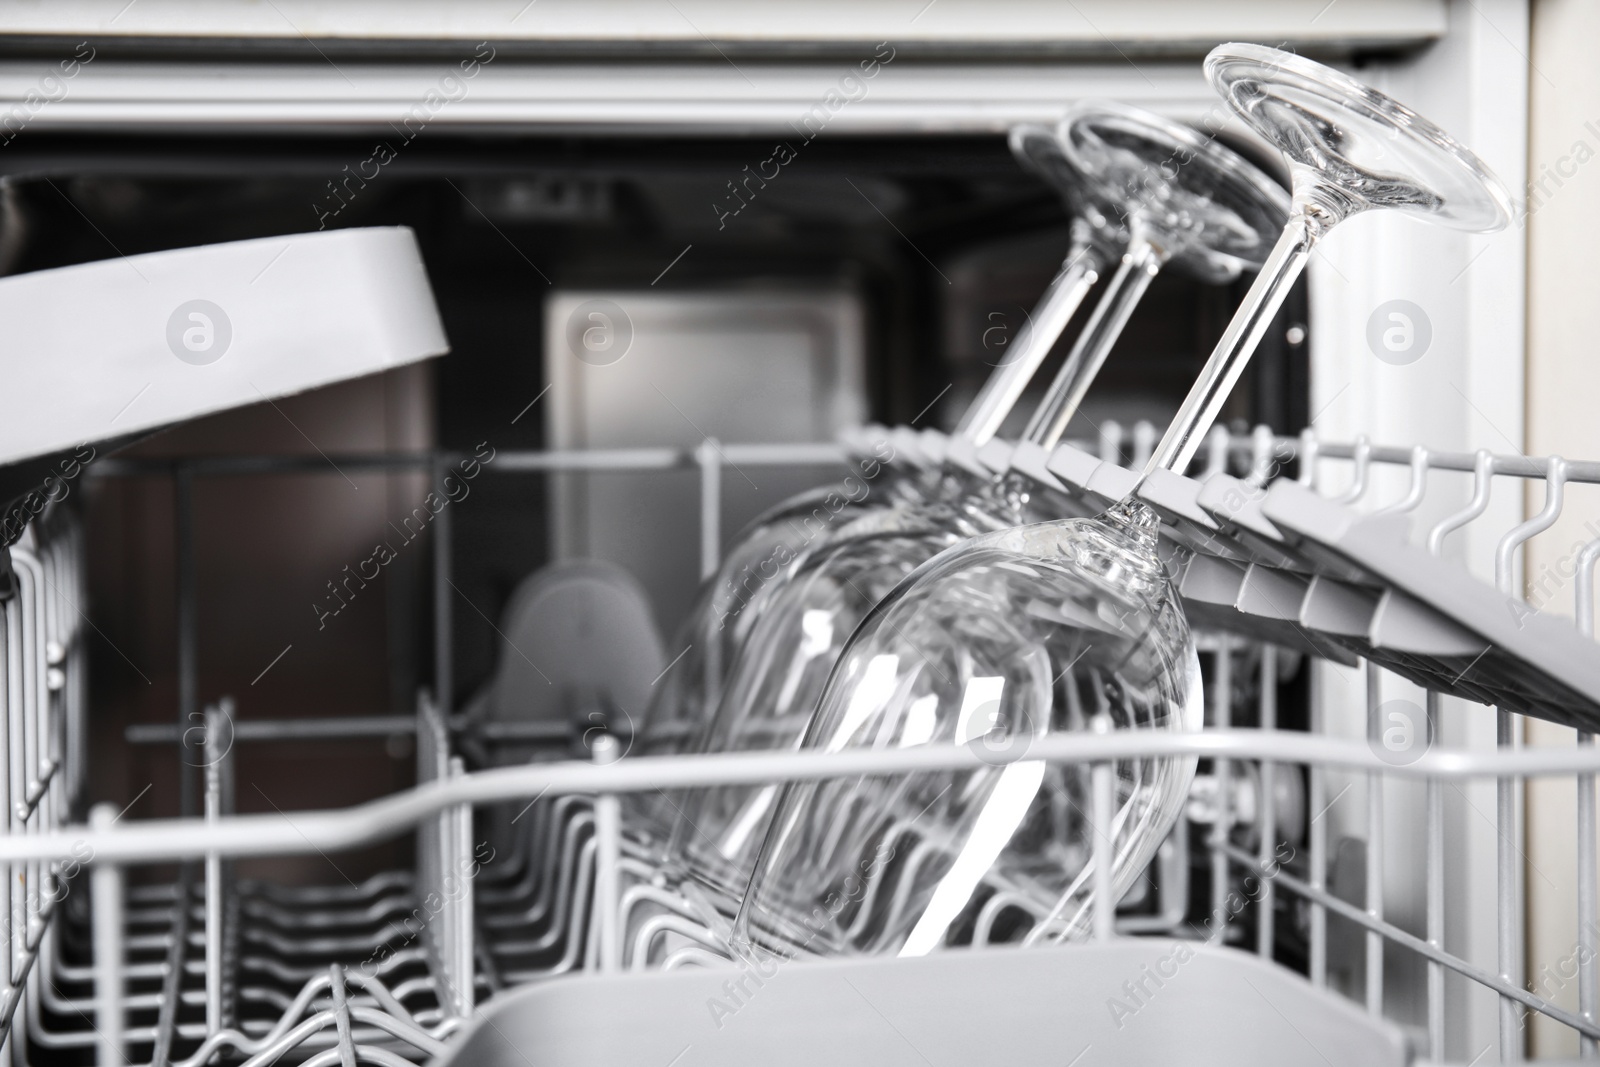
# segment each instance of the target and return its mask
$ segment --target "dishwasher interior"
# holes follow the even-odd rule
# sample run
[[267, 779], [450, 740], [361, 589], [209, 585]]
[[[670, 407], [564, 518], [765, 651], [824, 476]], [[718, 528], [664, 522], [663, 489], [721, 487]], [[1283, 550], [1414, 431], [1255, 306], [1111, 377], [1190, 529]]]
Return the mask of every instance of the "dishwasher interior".
[[[1159, 275], [1061, 444], [1025, 462], [1016, 418], [966, 462], [981, 474], [1026, 473], [1058, 519], [1096, 513], [1133, 491], [1162, 518], [1160, 550], [1196, 635], [1205, 727], [1185, 736], [1047, 735], [1017, 763], [1086, 768], [1084, 806], [1095, 870], [1110, 872], [1116, 761], [1185, 757], [1197, 768], [1179, 819], [1116, 899], [1098, 882], [1069, 946], [1004, 950], [1055, 919], [998, 885], [929, 958], [808, 963], [747, 951], [728, 901], [671, 878], [628, 814], [712, 786], [1012, 763], [975, 743], [861, 753], [681, 755], [643, 745], [643, 712], [691, 649], [673, 634], [747, 522], [817, 484], [850, 501], [883, 492], [883, 473], [936, 469], [957, 451], [957, 419], [1024, 331], [1072, 236], [1062, 202], [995, 137], [838, 138], [806, 146], [805, 168], [758, 186], [741, 177], [772, 149], [759, 139], [485, 138], [418, 143], [369, 185], [338, 177], [369, 148], [335, 136], [244, 139], [48, 136], [21, 143], [0, 188], [7, 273], [311, 229], [404, 226], [413, 229], [452, 351], [440, 359], [173, 425], [44, 476], [19, 471], [4, 602], [9, 898], [6, 1054], [19, 1063], [536, 1062], [547, 1050], [620, 1063], [630, 1016], [663, 1061], [734, 1062], [824, 1013], [872, 1050], [982, 1039], [1011, 1054], [1089, 1055], [1101, 1031], [1148, 1051], [1231, 1034], [1240, 1063], [1302, 1043], [1367, 1062], [1470, 1060], [1447, 1043], [1458, 1011], [1498, 1011], [1506, 1060], [1533, 1012], [1600, 1040], [1600, 932], [1576, 923], [1580, 964], [1554, 985], [1523, 974], [1517, 790], [1533, 777], [1576, 780], [1580, 915], [1596, 912], [1592, 727], [1600, 710], [1592, 581], [1578, 581], [1572, 622], [1541, 610], [1512, 584], [1518, 550], [1600, 478], [1600, 462], [1319, 438], [1309, 406], [1308, 340], [1318, 327], [1298, 287], [1265, 329], [1259, 353], [1194, 458], [1163, 480], [1138, 477], [1249, 284]], [[1466, 820], [1497, 826], [1499, 960], [1489, 963], [1448, 939], [1445, 889]], [[1502, 751], [1445, 751], [1435, 745], [1441, 714], [1499, 715]], [[1366, 687], [1366, 736], [1329, 729], [1317, 693], [1335, 675]], [[1572, 751], [1519, 751], [1511, 725], [1524, 713], [1578, 730]], [[904, 897], [869, 876], [847, 912], [860, 927], [890, 921]], [[1412, 849], [1421, 892], [1386, 910], [1384, 849]], [[1477, 530], [1492, 493], [1527, 493], [1532, 517], [1506, 529]], [[1460, 544], [1493, 542], [1498, 589], [1468, 574]], [[1200, 993], [1162, 995], [1189, 962], [1228, 1012], [1206, 1014]], [[1363, 836], [1330, 834], [1329, 810], [1362, 805]], [[894, 998], [923, 1004], [922, 1030], [898, 1031]], [[1575, 551], [1573, 569], [1593, 579], [1600, 539]], [[875, 992], [841, 1005], [827, 973]], [[913, 853], [941, 846], [905, 829]], [[1237, 150], [1279, 173], [1252, 142]]]

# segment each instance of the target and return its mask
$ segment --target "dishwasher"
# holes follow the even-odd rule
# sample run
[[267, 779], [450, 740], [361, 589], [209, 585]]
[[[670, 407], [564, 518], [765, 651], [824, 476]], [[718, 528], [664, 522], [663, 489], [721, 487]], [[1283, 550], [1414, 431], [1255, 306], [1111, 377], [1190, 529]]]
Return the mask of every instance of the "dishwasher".
[[[1597, 578], [1600, 540], [1592, 521], [1558, 561], [1534, 566], [1528, 545], [1570, 533], [1600, 478], [1600, 460], [1322, 432], [1308, 348], [1404, 368], [1455, 329], [1403, 299], [1381, 305], [1361, 338], [1331, 322], [1371, 249], [1433, 238], [1367, 224], [1401, 214], [1473, 235], [1507, 228], [1526, 208], [1464, 143], [1384, 92], [1396, 78], [1256, 44], [1226, 44], [1180, 60], [1217, 96], [1212, 112], [1079, 92], [992, 135], [833, 144], [822, 129], [915, 62], [887, 43], [830, 70], [835, 95], [778, 142], [557, 139], [522, 149], [474, 108], [518, 53], [490, 43], [436, 65], [438, 107], [466, 112], [464, 138], [441, 146], [405, 127], [322, 184], [347, 142], [87, 144], [69, 129], [107, 93], [86, 77], [143, 77], [115, 46], [78, 55], [59, 140], [16, 131], [28, 154], [0, 180], [1, 300], [13, 340], [0, 440], [7, 829], [0, 846], [10, 877], [2, 1054], [17, 1063], [306, 1064], [1051, 1063], [1515, 1063], [1545, 1026], [1588, 1058], [1600, 1054]], [[906, 188], [954, 243], [928, 250], [896, 226]], [[1560, 868], [1529, 858], [1534, 812], [1569, 835]], [[709, 211], [682, 191], [706, 173], [729, 176]], [[689, 228], [655, 233], [662, 204], [703, 215]], [[731, 227], [747, 242], [706, 267], [707, 244]], [[1555, 959], [1530, 944], [1551, 923], [1571, 950]], [[958, 332], [968, 350], [941, 366], [922, 357]], [[964, 260], [960, 242], [998, 225], [1004, 238]], [[271, 214], [308, 196], [315, 222]], [[846, 183], [824, 196], [799, 163]]]

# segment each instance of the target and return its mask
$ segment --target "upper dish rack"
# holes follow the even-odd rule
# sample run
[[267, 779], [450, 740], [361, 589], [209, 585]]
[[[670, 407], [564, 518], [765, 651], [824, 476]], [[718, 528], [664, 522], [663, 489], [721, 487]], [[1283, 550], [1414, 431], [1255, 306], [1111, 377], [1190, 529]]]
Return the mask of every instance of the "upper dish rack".
[[[74, 934], [92, 964], [70, 963], [53, 945], [61, 927], [37, 894], [13, 901], [14, 931], [8, 1006], [28, 998], [30, 1012], [14, 1017], [12, 1047], [97, 1046], [107, 1062], [148, 1047], [155, 1062], [197, 1062], [228, 1044], [262, 1063], [293, 1048], [324, 1049], [315, 1062], [380, 1062], [441, 1053], [481, 998], [549, 971], [497, 967], [483, 917], [529, 893], [547, 902], [556, 973], [589, 965], [602, 973], [630, 962], [619, 935], [620, 877], [650, 878], [619, 837], [614, 793], [591, 805], [561, 795], [907, 768], [962, 758], [939, 751], [626, 761], [614, 768], [558, 764], [467, 773], [452, 749], [475, 726], [448, 712], [306, 723], [227, 720], [206, 733], [236, 740], [420, 731], [431, 783], [346, 812], [227, 816], [225, 773], [207, 775], [208, 820], [115, 821], [104, 808], [88, 827], [67, 825], [81, 758], [81, 692], [68, 680], [58, 701], [12, 681], [33, 633], [57, 633], [71, 651], [81, 594], [64, 578], [54, 631], [21, 591], [7, 602], [8, 761], [14, 782], [40, 781], [39, 799], [0, 842], [0, 858], [33, 884], [66, 898], [85, 859], [92, 860], [92, 921]], [[1362, 655], [1430, 688], [1575, 725], [1593, 724], [1600, 697], [1594, 652], [1592, 582], [1600, 538], [1581, 552], [1576, 625], [1532, 610], [1509, 586], [1516, 549], [1556, 520], [1566, 482], [1600, 482], [1600, 465], [1328, 443], [1256, 433], [1212, 436], [1195, 478], [1152, 479], [1141, 494], [1165, 518], [1186, 604], [1202, 628], [1347, 662]], [[350, 848], [418, 827], [419, 869], [346, 891], [288, 891], [238, 883], [233, 907], [222, 900], [225, 858]], [[697, 464], [711, 500], [722, 464], [809, 463], [843, 454], [832, 446], [724, 446], [691, 450], [501, 454], [495, 471], [658, 469]], [[1348, 916], [1326, 892], [1326, 855], [1314, 828], [1310, 860], [1279, 883], [1383, 938], [1484, 983], [1503, 997], [1600, 1037], [1592, 1004], [1573, 1014], [1385, 923], [1380, 907]], [[1483, 517], [1494, 478], [1547, 479], [1546, 508], [1499, 538], [1501, 590], [1485, 586], [1435, 555], [1445, 535]], [[1117, 499], [1155, 436], [1148, 427], [1106, 428], [1099, 443], [1064, 446], [1028, 472], [1095, 501]], [[301, 995], [275, 998], [238, 985], [239, 942], [256, 940], [269, 912], [340, 934], [306, 942], [338, 962], [294, 971]], [[1314, 803], [1320, 766], [1384, 769], [1361, 747], [1326, 739], [1211, 731], [1173, 744], [1232, 763], [1310, 764]], [[540, 797], [529, 825], [558, 851], [536, 856], [532, 837], [506, 863], [477, 872], [470, 848], [473, 807]], [[1600, 771], [1594, 751], [1421, 759], [1408, 773], [1496, 776]], [[1472, 505], [1431, 530], [1426, 549], [1410, 544], [1399, 516], [1418, 507], [1445, 469], [1473, 475]], [[1356, 502], [1377, 465], [1404, 465], [1413, 475], [1399, 506], [1368, 512], [1315, 491], [1328, 464], [1345, 466]], [[1212, 851], [1226, 872], [1263, 861], [1227, 838], [1227, 830], [1251, 819], [1273, 826], [1268, 789], [1252, 815], [1230, 808], [1225, 788], [1211, 817], [1225, 830]], [[178, 859], [208, 861], [167, 890], [122, 889], [123, 866]], [[158, 465], [180, 477], [278, 470], [298, 463], [226, 458]], [[939, 434], [866, 430], [894, 441], [899, 460], [938, 459], [945, 443]], [[376, 933], [349, 918], [362, 909], [423, 916], [423, 945], [385, 925]], [[1103, 760], [1112, 749], [1071, 737], [1036, 753], [1043, 759]], [[449, 456], [335, 457], [339, 466], [434, 467]], [[57, 558], [71, 561], [75, 536], [65, 516], [46, 515], [34, 535], [62, 538]], [[702, 950], [678, 955], [680, 964], [716, 962], [719, 930], [692, 931]], [[720, 537], [714, 509], [703, 509], [702, 543], [713, 566]], [[384, 936], [403, 940], [371, 974], [351, 966], [382, 948]], [[103, 461], [95, 478], [148, 470], [149, 463]], [[1593, 853], [1580, 857], [1581, 896], [1594, 901]], [[177, 741], [177, 728], [137, 728], [129, 739]], [[436, 537], [436, 574], [448, 575], [448, 527]], [[566, 723], [518, 737], [569, 742]], [[979, 460], [999, 468], [1010, 456], [1000, 444], [984, 450]], [[37, 738], [59, 737], [54, 747], [27, 748], [29, 721]], [[63, 1002], [52, 990], [59, 984], [91, 992]], [[206, 962], [185, 959], [189, 940], [206, 948]], [[448, 903], [436, 913], [418, 906], [429, 896]], [[35, 650], [23, 669], [49, 671]], [[1224, 700], [1211, 720], [1232, 721]], [[1146, 740], [1113, 738], [1131, 751]]]

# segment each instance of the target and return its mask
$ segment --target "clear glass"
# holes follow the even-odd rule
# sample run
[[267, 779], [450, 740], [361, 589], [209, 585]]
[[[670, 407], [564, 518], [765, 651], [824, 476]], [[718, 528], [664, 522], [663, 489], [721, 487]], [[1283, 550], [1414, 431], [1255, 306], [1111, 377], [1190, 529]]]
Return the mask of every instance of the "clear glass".
[[[1097, 519], [1023, 526], [978, 538], [938, 557], [879, 603], [841, 658], [801, 745], [829, 752], [849, 747], [902, 747], [939, 742], [969, 745], [993, 764], [977, 770], [813, 783], [790, 789], [763, 856], [782, 857], [783, 879], [763, 878], [770, 861], [757, 871], [756, 910], [771, 926], [758, 934], [824, 954], [880, 952], [920, 955], [939, 945], [970, 941], [987, 903], [998, 895], [1032, 904], [1033, 923], [1060, 937], [1087, 926], [1090, 768], [1021, 759], [1034, 737], [1085, 729], [1102, 714], [1118, 729], [1197, 730], [1202, 710], [1198, 660], [1169, 578], [1154, 552], [1156, 518], [1138, 504]], [[1141, 759], [1116, 764], [1118, 811], [1111, 831], [1120, 862], [1114, 891], [1121, 893], [1158, 846], [1169, 812], [1183, 802], [1194, 761]]]
[[[1026, 440], [1048, 451], [1057, 442], [1149, 282], [1167, 261], [1214, 281], [1227, 281], [1259, 263], [1287, 215], [1288, 195], [1260, 171], [1227, 148], [1161, 116], [1120, 105], [1095, 102], [1072, 109], [1053, 137], [1012, 135], [1034, 167], [1065, 166], [1088, 175], [1089, 217], [1119, 219], [1133, 243], [1024, 433]], [[735, 751], [792, 747], [797, 743], [848, 635], [887, 592], [917, 566], [964, 538], [1078, 512], [1076, 503], [1015, 473], [998, 480], [950, 475], [943, 500], [898, 511], [899, 530], [840, 540], [796, 567], [785, 587], [773, 594], [731, 674], [722, 701], [698, 751]], [[684, 857], [689, 871], [720, 890], [738, 893], [749, 878], [777, 790], [728, 787], [690, 793], [678, 803], [683, 813], [668, 854]]]
[[1470, 232], [1494, 232], [1510, 222], [1510, 194], [1482, 160], [1433, 123], [1393, 99], [1336, 70], [1288, 52], [1253, 44], [1231, 43], [1214, 48], [1203, 65], [1208, 80], [1241, 118], [1282, 152], [1292, 172], [1296, 203], [1333, 222], [1371, 208], [1399, 210], [1438, 224]]
[[1089, 177], [1091, 198], [1103, 210], [1115, 214], [1135, 236], [1141, 235], [1155, 246], [1163, 261], [1214, 284], [1225, 284], [1262, 264], [1284, 223], [1290, 203], [1289, 194], [1278, 182], [1220, 142], [1188, 126], [1146, 110], [1111, 101], [1089, 101], [1072, 107], [1057, 129], [1068, 163]]
[[[1026, 757], [1029, 740], [1043, 730], [1083, 729], [1099, 714], [1118, 727], [1195, 728], [1202, 700], [1194, 644], [1158, 556], [1157, 517], [1132, 495], [1099, 518], [1045, 523], [957, 545], [909, 576], [850, 636], [802, 746], [830, 749], [994, 738], [995, 768], [955, 775], [925, 773], [785, 787], [736, 922], [736, 937], [814, 953], [891, 952], [914, 955], [972, 938], [996, 898], [1035, 917], [1021, 937], [1031, 942], [1075, 937], [1086, 930], [1093, 888], [1085, 794], [1088, 768], [1048, 768]], [[1349, 213], [1371, 207], [1400, 206], [1470, 228], [1504, 224], [1504, 191], [1472, 154], [1400, 105], [1308, 60], [1256, 46], [1227, 44], [1207, 57], [1206, 74], [1262, 135], [1284, 146], [1294, 179], [1293, 207], [1284, 232], [1144, 472], [1184, 470], [1317, 238]], [[1192, 760], [1145, 760], [1135, 773], [1120, 765], [1109, 898], [1095, 905], [1110, 909], [1181, 813]], [[1050, 788], [1058, 772], [1071, 786]]]
[[[893, 466], [889, 483], [879, 494], [809, 493], [779, 506], [746, 529], [700, 592], [670, 646], [671, 665], [636, 727], [641, 755], [705, 750], [712, 720], [729, 686], [729, 675], [761, 621], [805, 559], [835, 542], [892, 530], [925, 528], [927, 507], [964, 494], [963, 481], [971, 476], [961, 461], [911, 473]], [[1122, 232], [1100, 214], [1079, 212], [1087, 182], [1067, 161], [1052, 132], [1026, 126], [1013, 132], [1011, 144], [1020, 162], [1049, 181], [1067, 202], [1073, 221], [1070, 252], [1027, 323], [965, 413], [952, 438], [972, 451], [992, 438], [1109, 260], [1105, 250]], [[669, 867], [681, 855], [688, 799], [657, 792], [630, 795], [624, 802], [624, 824], [631, 838]], [[836, 634], [827, 664], [847, 632]], [[939, 548], [914, 555], [913, 566]], [[814, 700], [815, 686], [806, 687], [806, 701]], [[753, 860], [753, 844], [742, 869]]]
[[1471, 233], [1501, 230], [1510, 219], [1510, 197], [1503, 185], [1480, 159], [1434, 124], [1394, 100], [1333, 69], [1281, 50], [1236, 42], [1214, 48], [1203, 65], [1208, 80], [1245, 122], [1282, 151], [1293, 179], [1290, 221], [1145, 470], [1182, 470], [1189, 462], [1317, 242], [1342, 220], [1367, 209], [1393, 209]]
[[880, 454], [855, 457], [853, 474], [840, 483], [801, 494], [762, 514], [740, 532], [712, 578], [703, 583], [672, 644], [673, 663], [656, 685], [651, 706], [642, 720], [636, 751], [650, 754], [670, 754], [686, 750], [720, 699], [724, 679], [765, 603], [795, 561], [847, 531], [860, 530], [859, 523], [908, 504], [933, 490], [923, 483], [930, 473], [896, 458], [887, 441]]
[[[741, 648], [777, 592], [790, 579], [798, 562], [838, 539], [917, 525], [919, 519], [902, 520], [902, 509], [961, 495], [959, 480], [969, 476], [959, 462], [909, 476], [891, 466], [891, 481], [881, 492], [870, 488], [875, 474], [861, 470], [868, 491], [858, 500], [834, 490], [805, 494], [772, 510], [746, 529], [702, 589], [670, 647], [673, 665], [640, 720], [638, 752], [660, 754], [682, 751], [704, 733]], [[1120, 226], [1086, 204], [1087, 182], [1068, 160], [1054, 132], [1042, 127], [1020, 126], [1011, 133], [1011, 148], [1024, 167], [1046, 179], [1066, 202], [1074, 220], [1070, 251], [1026, 325], [962, 418], [954, 436], [971, 448], [992, 438], [1104, 267], [1126, 243]]]
[[[754, 751], [792, 748], [801, 740], [845, 641], [865, 617], [903, 580], [926, 561], [965, 539], [1018, 526], [1035, 498], [989, 480], [951, 474], [946, 490], [953, 500], [906, 508], [898, 513], [899, 527], [841, 539], [809, 556], [775, 594], [744, 647], [718, 707], [692, 752]], [[735, 897], [744, 889], [765, 833], [777, 787], [726, 786], [695, 790], [674, 801], [681, 809], [668, 852], [711, 889]]]
[[1223, 145], [1186, 126], [1145, 110], [1100, 100], [1074, 106], [1058, 128], [1058, 142], [1067, 165], [1087, 175], [1093, 209], [1125, 223], [1129, 238], [1120, 266], [1023, 436], [1048, 451], [1060, 440], [1118, 336], [1156, 273], [1169, 266], [1214, 284], [1226, 284], [1261, 265], [1288, 216], [1289, 194], [1262, 171]]
[[[920, 468], [887, 450], [855, 457], [853, 478], [794, 497], [758, 517], [743, 530], [711, 579], [703, 583], [670, 648], [669, 666], [655, 684], [650, 705], [640, 717], [632, 751], [642, 755], [665, 755], [701, 750], [707, 723], [720, 703], [729, 670], [770, 602], [784, 585], [794, 564], [833, 540], [869, 530], [883, 523], [894, 524], [899, 511], [935, 491], [941, 472]], [[630, 838], [659, 857], [681, 815], [681, 802], [659, 792], [629, 793], [623, 801], [623, 825]]]

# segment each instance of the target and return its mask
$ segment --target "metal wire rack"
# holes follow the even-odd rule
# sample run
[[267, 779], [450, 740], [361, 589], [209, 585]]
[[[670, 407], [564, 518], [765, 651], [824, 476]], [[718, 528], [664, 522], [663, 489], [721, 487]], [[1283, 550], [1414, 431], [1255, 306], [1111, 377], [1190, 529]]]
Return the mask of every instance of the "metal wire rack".
[[[1319, 997], [1331, 997], [1329, 921], [1363, 930], [1363, 1006], [1373, 1019], [1398, 1014], [1385, 987], [1385, 956], [1406, 952], [1425, 962], [1424, 1017], [1414, 1042], [1435, 1062], [1447, 1058], [1445, 972], [1461, 975], [1499, 998], [1501, 1060], [1520, 1058], [1525, 1012], [1538, 1012], [1578, 1032], [1589, 1056], [1600, 1039], [1600, 979], [1592, 728], [1600, 703], [1592, 591], [1600, 538], [1578, 554], [1575, 623], [1532, 609], [1512, 588], [1517, 550], [1560, 517], [1567, 484], [1600, 482], [1600, 464], [1281, 438], [1261, 428], [1249, 434], [1214, 433], [1193, 476], [1151, 480], [1141, 492], [1165, 520], [1169, 554], [1208, 663], [1207, 730], [1191, 736], [1053, 736], [1033, 744], [1027, 758], [1098, 765], [1135, 755], [1193, 754], [1204, 759], [1185, 819], [1157, 856], [1149, 879], [1120, 902], [1096, 899], [1099, 939], [1155, 935], [1236, 945], [1303, 973]], [[467, 771], [466, 744], [571, 742], [564, 727], [477, 724], [422, 695], [416, 715], [287, 722], [235, 721], [226, 703], [207, 710], [203, 741], [177, 725], [130, 729], [130, 742], [175, 744], [201, 773], [199, 814], [178, 820], [121, 820], [104, 804], [76, 824], [85, 770], [81, 536], [67, 512], [48, 511], [10, 551], [16, 586], [4, 605], [8, 827], [0, 854], [10, 873], [5, 1053], [18, 1063], [63, 1055], [105, 1063], [402, 1063], [450, 1055], [473, 1020], [506, 1000], [505, 991], [573, 972], [682, 971], [733, 966], [726, 902], [669, 890], [623, 828], [619, 797], [626, 792], [972, 766], [978, 756], [955, 745], [876, 751], [617, 758], [627, 737], [596, 735], [591, 758]], [[419, 762], [416, 788], [343, 811], [232, 815], [231, 757], [236, 742], [416, 732]], [[1307, 730], [1279, 729], [1278, 681], [1298, 662], [1312, 672], [1365, 661], [1369, 737], [1381, 731], [1377, 678], [1388, 670], [1424, 685], [1430, 723], [1448, 694], [1498, 708], [1499, 751], [1430, 750], [1398, 765], [1361, 740], [1334, 737], [1315, 698]], [[1577, 779], [1577, 941], [1585, 947], [1576, 1013], [1525, 986], [1517, 792], [1538, 775]], [[1424, 790], [1423, 918], [1386, 916], [1381, 848], [1394, 818], [1382, 788], [1367, 787], [1365, 893], [1341, 893], [1323, 813], [1336, 775], [1420, 781]], [[1498, 957], [1490, 964], [1446, 942], [1446, 786], [1472, 779], [1496, 782]], [[840, 447], [707, 445], [693, 450], [501, 454], [495, 471], [700, 469], [702, 570], [711, 573], [721, 539], [717, 489], [723, 464], [814, 464], [843, 458]], [[417, 834], [417, 869], [384, 873], [357, 887], [292, 889], [233, 878], [232, 859], [347, 849], [409, 832]], [[981, 457], [998, 468], [1016, 458], [1030, 474], [1093, 502], [1119, 499], [1156, 438], [1145, 424], [1060, 448], [1041, 465], [997, 445]], [[92, 476], [172, 475], [180, 490], [180, 695], [191, 703], [196, 692], [189, 492], [195, 477], [318, 468], [308, 463], [250, 457], [156, 463], [102, 461]], [[1507, 479], [1545, 483], [1544, 508], [1497, 538], [1495, 589], [1439, 557], [1450, 534], [1483, 519], [1492, 490]], [[1411, 543], [1402, 517], [1421, 510], [1452, 470], [1472, 476], [1470, 499]], [[973, 943], [1004, 941], [1039, 917], [997, 891], [975, 925]], [[1578, 727], [1578, 747], [1519, 750], [1515, 717], [1524, 713]], [[337, 457], [337, 466], [444, 471], [454, 457], [430, 454]], [[895, 444], [901, 462], [941, 455], [938, 434], [866, 429]], [[1405, 468], [1410, 486], [1397, 504], [1370, 506], [1376, 470]], [[177, 861], [181, 874], [168, 885], [127, 887], [128, 867]], [[449, 510], [434, 525], [434, 582], [449, 582]], [[435, 643], [439, 691], [450, 692], [449, 641]], [[1103, 803], [1091, 812], [1100, 827], [1113, 816]]]

